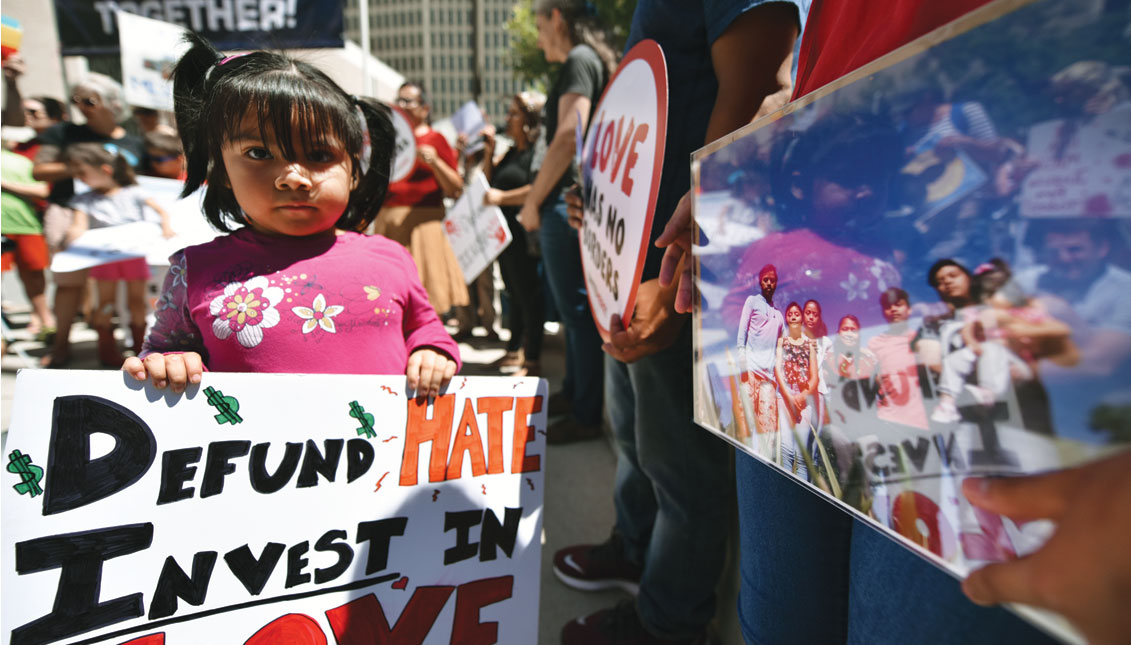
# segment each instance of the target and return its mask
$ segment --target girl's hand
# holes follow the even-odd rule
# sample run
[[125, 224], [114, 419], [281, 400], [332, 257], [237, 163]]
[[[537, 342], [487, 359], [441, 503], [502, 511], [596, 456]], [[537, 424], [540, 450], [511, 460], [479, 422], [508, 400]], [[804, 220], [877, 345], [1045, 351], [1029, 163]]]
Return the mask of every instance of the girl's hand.
[[168, 223], [162, 223], [162, 234], [165, 239], [170, 239], [176, 236], [176, 233]]
[[170, 385], [172, 391], [179, 394], [185, 390], [188, 384], [200, 384], [203, 371], [203, 363], [200, 354], [193, 352], [162, 354], [156, 353], [146, 356], [144, 360], [136, 357], [127, 358], [121, 369], [139, 381], [152, 380], [154, 387], [161, 390]]
[[429, 348], [422, 348], [413, 352], [409, 357], [406, 372], [409, 388], [415, 390], [418, 398], [432, 398], [438, 396], [441, 390], [447, 387], [456, 371], [456, 362], [444, 354]]

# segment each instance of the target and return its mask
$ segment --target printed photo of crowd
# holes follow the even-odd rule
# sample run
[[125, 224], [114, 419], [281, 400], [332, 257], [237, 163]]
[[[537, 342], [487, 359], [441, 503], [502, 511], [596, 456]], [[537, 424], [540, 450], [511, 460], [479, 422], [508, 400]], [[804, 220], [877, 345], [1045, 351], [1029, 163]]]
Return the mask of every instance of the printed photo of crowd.
[[[985, 36], [974, 30], [818, 98], [802, 108], [697, 155], [696, 217], [702, 245], [697, 250], [696, 421], [887, 526], [899, 527], [898, 490], [916, 490], [939, 503], [969, 474], [1009, 474], [1065, 466], [1131, 440], [1131, 96], [1131, 70], [1120, 66], [1121, 36], [1099, 22], [1062, 27], [1066, 37], [1090, 30], [1091, 52], [1026, 42], [1022, 25], [1041, 23], [1043, 33], [1056, 33], [1056, 7], [1018, 12]], [[927, 531], [899, 531], [914, 540]]]

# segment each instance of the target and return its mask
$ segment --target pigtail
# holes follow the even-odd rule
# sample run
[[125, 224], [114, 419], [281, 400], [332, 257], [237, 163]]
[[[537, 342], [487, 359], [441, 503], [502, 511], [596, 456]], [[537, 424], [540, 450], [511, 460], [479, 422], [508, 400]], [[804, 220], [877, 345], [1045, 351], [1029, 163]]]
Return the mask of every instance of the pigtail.
[[184, 39], [190, 46], [174, 67], [172, 74], [174, 97], [174, 113], [185, 156], [187, 177], [181, 197], [187, 196], [203, 185], [207, 178], [210, 152], [205, 138], [206, 126], [203, 121], [206, 93], [205, 82], [208, 71], [220, 58], [220, 53], [203, 37], [193, 32], [188, 32]]
[[395, 147], [395, 133], [389, 108], [375, 99], [365, 97], [355, 99], [354, 104], [363, 116], [368, 130], [371, 149], [366, 170], [363, 174], [360, 159], [355, 159], [353, 166], [359, 183], [351, 195], [350, 206], [337, 225], [343, 230], [364, 230], [374, 219], [382, 206], [387, 193]]
[[120, 151], [116, 154], [114, 154], [111, 166], [113, 170], [112, 177], [116, 183], [121, 187], [125, 187], [132, 186], [137, 184], [136, 175], [134, 170], [126, 156]]

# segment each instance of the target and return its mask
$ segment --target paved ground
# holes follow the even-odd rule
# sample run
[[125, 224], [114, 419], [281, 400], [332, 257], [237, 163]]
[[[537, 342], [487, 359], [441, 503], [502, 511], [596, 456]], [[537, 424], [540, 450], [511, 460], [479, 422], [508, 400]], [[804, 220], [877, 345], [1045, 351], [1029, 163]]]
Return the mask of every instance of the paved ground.
[[[609, 440], [595, 440], [570, 445], [548, 447], [545, 463], [547, 486], [545, 494], [539, 644], [546, 645], [558, 644], [561, 626], [572, 619], [611, 606], [626, 595], [618, 591], [583, 593], [566, 587], [552, 574], [552, 557], [555, 550], [575, 544], [602, 541], [607, 537], [614, 519], [611, 492], [614, 478], [615, 460]], [[28, 365], [16, 352], [21, 349], [33, 359], [47, 350], [21, 330], [30, 317], [19, 284], [10, 272], [4, 274], [0, 293], [15, 336], [19, 339], [0, 360], [1, 429], [6, 437], [16, 373]], [[461, 345], [465, 375], [499, 375], [488, 365], [504, 354], [503, 342], [487, 340], [484, 328], [477, 328], [477, 337]], [[564, 371], [563, 341], [560, 333], [547, 334], [543, 357], [543, 377], [549, 381], [550, 392], [559, 389]], [[74, 358], [69, 367], [76, 369], [100, 369], [95, 352], [95, 333], [79, 321], [72, 333]], [[718, 643], [741, 643], [734, 614], [733, 579], [727, 581], [721, 594], [719, 624], [716, 629]]]

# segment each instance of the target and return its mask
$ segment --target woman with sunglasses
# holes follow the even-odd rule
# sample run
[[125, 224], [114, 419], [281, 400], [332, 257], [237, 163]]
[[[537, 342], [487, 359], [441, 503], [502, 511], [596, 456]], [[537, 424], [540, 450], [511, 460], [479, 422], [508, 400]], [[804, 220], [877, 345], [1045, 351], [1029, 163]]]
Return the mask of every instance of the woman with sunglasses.
[[[85, 123], [64, 122], [47, 129], [40, 135], [41, 145], [34, 161], [33, 175], [36, 180], [52, 183], [44, 218], [44, 230], [49, 249], [54, 252], [60, 249], [74, 216], [68, 205], [75, 193], [71, 171], [64, 159], [65, 149], [71, 145], [81, 143], [115, 144], [135, 166], [145, 153], [141, 138], [128, 134], [120, 124], [129, 117], [122, 86], [110, 77], [92, 72], [73, 88], [71, 101], [85, 119]], [[56, 285], [54, 308], [57, 330], [51, 353], [43, 358], [42, 365], [49, 367], [64, 367], [70, 360], [69, 332], [74, 318], [78, 311], [87, 275], [86, 271], [53, 274]]]
[[444, 198], [455, 198], [462, 192], [463, 180], [457, 169], [458, 163], [457, 155], [443, 135], [431, 128], [430, 107], [423, 89], [419, 84], [408, 82], [400, 86], [395, 104], [413, 127], [418, 158], [406, 179], [390, 183], [384, 204], [373, 225], [374, 232], [400, 243], [409, 250], [433, 308], [441, 317], [453, 307], [469, 305], [470, 299], [466, 283], [456, 257], [445, 234], [442, 221], [445, 215]]

